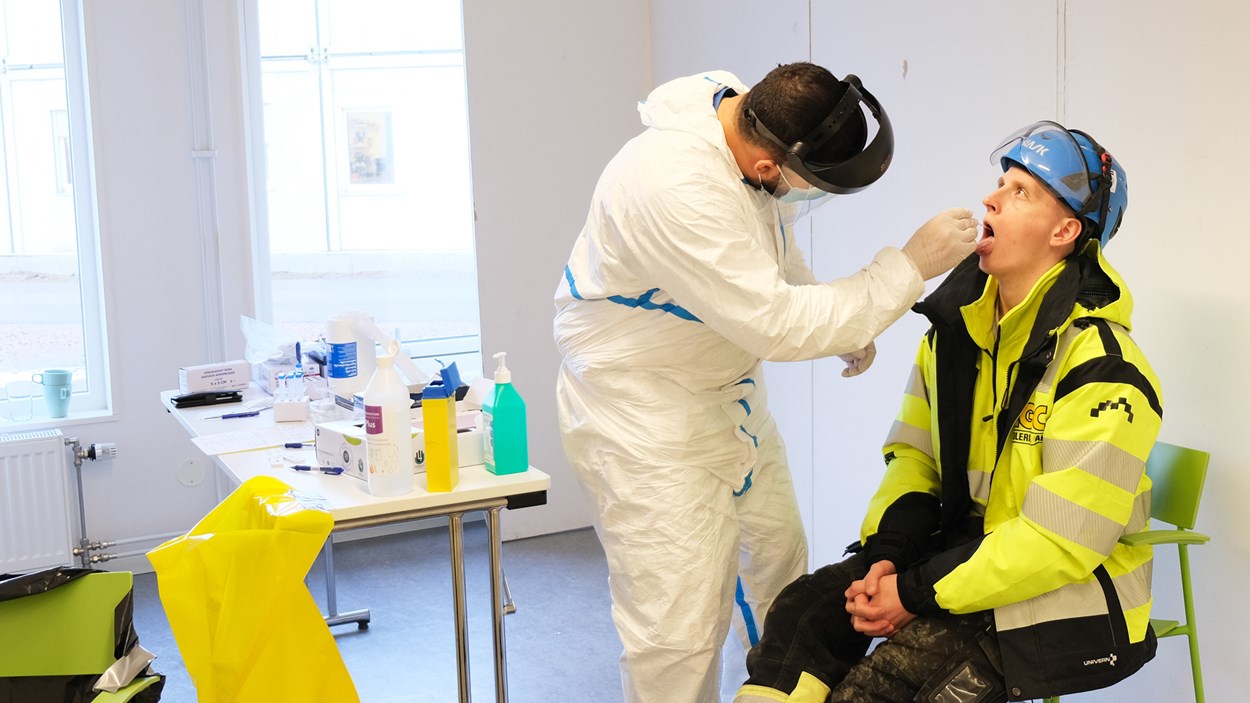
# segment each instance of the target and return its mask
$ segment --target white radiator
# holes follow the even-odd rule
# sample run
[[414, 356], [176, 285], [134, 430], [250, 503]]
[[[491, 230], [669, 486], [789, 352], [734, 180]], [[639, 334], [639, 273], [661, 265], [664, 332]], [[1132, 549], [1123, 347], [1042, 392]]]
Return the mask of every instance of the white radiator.
[[67, 450], [59, 429], [0, 434], [0, 573], [18, 573], [74, 563], [72, 535], [74, 531], [68, 473]]

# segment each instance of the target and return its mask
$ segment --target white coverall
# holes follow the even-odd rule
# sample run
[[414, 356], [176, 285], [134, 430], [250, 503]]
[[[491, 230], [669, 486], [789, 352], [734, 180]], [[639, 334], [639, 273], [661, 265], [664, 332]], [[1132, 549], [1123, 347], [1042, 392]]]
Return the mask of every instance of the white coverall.
[[[607, 166], [596, 187], [588, 215], [556, 293], [555, 339], [563, 357], [558, 383], [558, 405], [564, 448], [590, 500], [609, 568], [614, 621], [624, 646], [622, 673], [627, 701], [641, 703], [704, 703], [718, 700], [719, 657], [732, 617], [742, 633], [763, 624], [763, 615], [780, 589], [807, 570], [806, 540], [781, 439], [767, 406], [761, 360], [803, 360], [859, 351], [905, 312], [925, 290], [921, 275], [898, 248], [884, 247], [870, 264], [850, 277], [818, 284], [787, 226], [783, 232], [771, 196], [744, 183], [713, 107], [713, 95], [723, 87], [747, 92], [732, 73], [714, 72], [675, 80], [656, 88], [639, 108], [646, 131], [626, 144]], [[745, 596], [735, 609], [735, 589], [740, 574]]]

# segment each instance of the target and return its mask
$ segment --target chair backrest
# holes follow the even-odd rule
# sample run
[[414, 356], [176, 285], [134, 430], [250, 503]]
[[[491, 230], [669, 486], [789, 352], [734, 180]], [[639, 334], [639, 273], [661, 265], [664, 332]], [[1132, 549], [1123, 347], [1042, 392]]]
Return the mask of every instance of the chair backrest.
[[133, 574], [127, 571], [91, 573], [46, 592], [0, 602], [0, 668], [0, 677], [77, 675], [102, 673], [115, 662], [115, 613], [117, 606], [132, 589]]
[[1151, 502], [1151, 517], [1183, 529], [1194, 529], [1210, 456], [1207, 452], [1161, 442], [1156, 442], [1146, 463], [1146, 471], [1153, 483]]

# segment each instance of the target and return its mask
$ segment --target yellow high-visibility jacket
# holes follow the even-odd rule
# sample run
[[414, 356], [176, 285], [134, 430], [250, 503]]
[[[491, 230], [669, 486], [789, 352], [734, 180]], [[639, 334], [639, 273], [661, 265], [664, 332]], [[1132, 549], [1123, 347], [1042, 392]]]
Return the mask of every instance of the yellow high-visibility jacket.
[[996, 320], [997, 281], [981, 272], [975, 256], [964, 262], [917, 308], [934, 324], [921, 344], [900, 412], [884, 447], [888, 467], [860, 533], [869, 561], [891, 558], [899, 569], [899, 595], [908, 610], [921, 616], [993, 610], [1010, 700], [1025, 700], [1105, 687], [1133, 673], [1154, 656], [1155, 638], [1149, 627], [1152, 549], [1118, 544], [1119, 537], [1148, 527], [1151, 484], [1143, 469], [1163, 418], [1158, 379], [1129, 334], [1132, 299], [1123, 281], [1092, 244], [1044, 274], [1023, 303]]

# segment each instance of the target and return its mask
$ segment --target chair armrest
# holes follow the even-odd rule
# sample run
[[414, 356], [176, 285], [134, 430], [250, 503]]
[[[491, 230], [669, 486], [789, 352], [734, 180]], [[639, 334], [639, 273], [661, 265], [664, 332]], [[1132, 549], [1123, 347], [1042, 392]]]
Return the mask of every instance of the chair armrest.
[[1175, 530], [1149, 530], [1121, 537], [1119, 542], [1130, 546], [1136, 546], [1162, 544], [1202, 544], [1209, 541], [1210, 537], [1204, 534], [1186, 530], [1173, 529]]

